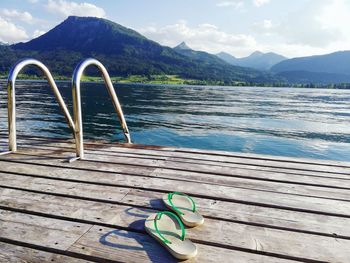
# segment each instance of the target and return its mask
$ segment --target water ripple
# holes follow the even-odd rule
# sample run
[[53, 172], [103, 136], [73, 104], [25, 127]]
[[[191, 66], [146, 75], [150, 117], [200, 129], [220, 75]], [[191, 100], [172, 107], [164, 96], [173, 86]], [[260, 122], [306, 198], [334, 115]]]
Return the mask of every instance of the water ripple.
[[[276, 88], [238, 87], [196, 87], [136, 85], [117, 85], [116, 90], [122, 105], [134, 142], [139, 143], [233, 151], [340, 160], [350, 161], [350, 91], [346, 90]], [[71, 133], [49, 87], [43, 82], [21, 82], [16, 83], [18, 133], [65, 138], [71, 138]], [[90, 139], [123, 140], [119, 122], [105, 88], [100, 84], [84, 84], [82, 90], [82, 105], [84, 125], [84, 137]], [[0, 130], [7, 130], [6, 87], [5, 82], [0, 82]], [[68, 82], [59, 82], [58, 86], [71, 112], [72, 102], [71, 89]]]

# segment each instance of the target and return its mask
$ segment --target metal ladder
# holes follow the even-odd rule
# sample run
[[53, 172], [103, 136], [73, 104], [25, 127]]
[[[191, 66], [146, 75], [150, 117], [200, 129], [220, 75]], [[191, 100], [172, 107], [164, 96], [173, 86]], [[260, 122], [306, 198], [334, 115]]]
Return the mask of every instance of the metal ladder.
[[38, 60], [29, 58], [31, 59], [24, 59], [16, 63], [11, 69], [7, 80], [8, 102], [8, 122], [9, 144], [9, 151], [0, 153], [2, 155], [12, 153], [17, 151], [16, 125], [15, 90], [15, 85], [18, 75], [25, 66], [32, 65], [37, 66], [44, 74], [63, 112], [69, 127], [72, 131], [76, 146], [76, 157], [69, 160], [70, 162], [75, 160], [84, 158], [83, 135], [82, 121], [81, 100], [80, 85], [82, 76], [84, 71], [88, 66], [93, 65], [99, 69], [103, 75], [104, 81], [121, 124], [124, 134], [127, 143], [131, 143], [130, 135], [124, 116], [123, 112], [108, 72], [101, 62], [95, 59], [90, 58], [82, 60], [75, 68], [72, 79], [73, 110], [74, 112], [74, 122], [52, 76], [48, 68]]
[[92, 58], [88, 58], [80, 62], [75, 69], [73, 74], [72, 81], [73, 105], [74, 118], [75, 130], [76, 152], [77, 158], [84, 158], [83, 137], [82, 117], [81, 104], [81, 95], [80, 88], [81, 78], [85, 69], [91, 65], [96, 66], [101, 72], [104, 79], [105, 84], [109, 94], [112, 100], [113, 105], [118, 115], [119, 120], [124, 133], [125, 138], [127, 143], [131, 143], [130, 134], [125, 120], [123, 112], [116, 94], [111, 80], [107, 70], [98, 60]]

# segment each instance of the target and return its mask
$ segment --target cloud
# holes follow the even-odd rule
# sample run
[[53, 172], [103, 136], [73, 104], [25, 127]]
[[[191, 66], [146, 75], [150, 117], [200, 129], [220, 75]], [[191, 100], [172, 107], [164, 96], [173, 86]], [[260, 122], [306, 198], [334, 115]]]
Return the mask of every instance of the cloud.
[[259, 7], [267, 4], [270, 3], [270, 0], [253, 0], [253, 4], [257, 7]]
[[[243, 8], [246, 2], [243, 0], [220, 0], [216, 5], [216, 6], [221, 7], [232, 7], [236, 9], [240, 9]], [[256, 7], [260, 7], [269, 3], [270, 3], [270, 0], [252, 0], [253, 5]]]
[[272, 20], [266, 19], [265, 20], [264, 19], [260, 25], [263, 29], [268, 30], [272, 29], [273, 27], [273, 25]]
[[235, 9], [239, 9], [243, 7], [244, 6], [244, 2], [239, 0], [229, 0], [225, 1], [221, 1], [215, 5], [219, 6], [217, 7], [234, 7]]
[[151, 39], [167, 46], [175, 46], [183, 41], [185, 41], [192, 49], [206, 51], [212, 53], [217, 53], [223, 51], [230, 52], [236, 54], [245, 54], [251, 50], [256, 48], [256, 40], [251, 35], [241, 34], [234, 34], [225, 32], [221, 30], [216, 26], [208, 23], [198, 25], [194, 27], [188, 26], [186, 21], [182, 20], [175, 24], [157, 28], [156, 26], [152, 26], [140, 29], [138, 30]]
[[20, 20], [26, 23], [30, 24], [34, 23], [34, 19], [32, 15], [28, 12], [21, 12], [15, 9], [10, 10], [8, 9], [2, 9], [0, 12], [1, 15], [7, 19], [12, 20]]
[[0, 41], [6, 43], [14, 43], [16, 42], [28, 40], [28, 36], [26, 32], [23, 28], [19, 27], [14, 24], [10, 22], [5, 20], [4, 18], [0, 17]]
[[38, 0], [27, 0], [29, 3], [34, 4], [38, 3], [40, 1]]
[[300, 9], [290, 13], [282, 20], [273, 27], [269, 29], [269, 33], [278, 35], [283, 38], [285, 43], [295, 45], [302, 45], [320, 48], [326, 48], [336, 42], [341, 41], [350, 40], [349, 37], [350, 31], [347, 25], [348, 15], [350, 11], [350, 4], [345, 1], [339, 0], [323, 0], [311, 3], [311, 2]]
[[102, 17], [106, 17], [106, 14], [103, 8], [96, 6], [96, 5], [84, 2], [83, 3], [71, 2], [63, 0], [48, 0], [46, 7], [49, 11], [53, 13], [57, 13], [64, 16], [74, 15], [79, 16], [85, 16]]
[[46, 31], [40, 30], [35, 30], [33, 33], [32, 38], [36, 38], [46, 33]]

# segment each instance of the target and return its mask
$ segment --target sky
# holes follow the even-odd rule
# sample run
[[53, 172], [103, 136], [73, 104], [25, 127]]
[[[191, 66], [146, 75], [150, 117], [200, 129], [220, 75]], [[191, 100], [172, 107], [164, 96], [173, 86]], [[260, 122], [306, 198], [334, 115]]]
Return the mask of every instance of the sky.
[[295, 57], [324, 54], [342, 50], [350, 50], [350, 28], [348, 20], [350, 16], [350, 0], [344, 0], [175, 0], [87, 0], [83, 1], [55, 0], [0, 0], [0, 41], [6, 43], [24, 42], [41, 35], [61, 22], [70, 15], [102, 17], [138, 31], [147, 37], [163, 45], [173, 47], [184, 41], [193, 49], [213, 53], [226, 52], [237, 57], [244, 57], [255, 51], [268, 52], [274, 52], [291, 58]]

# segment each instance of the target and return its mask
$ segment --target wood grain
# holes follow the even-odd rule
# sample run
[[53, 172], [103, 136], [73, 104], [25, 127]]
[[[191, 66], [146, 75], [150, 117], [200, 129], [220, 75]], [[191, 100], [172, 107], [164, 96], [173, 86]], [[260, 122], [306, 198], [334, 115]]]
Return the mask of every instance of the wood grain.
[[[87, 260], [111, 262], [171, 262], [175, 260], [161, 246], [144, 232], [143, 220], [151, 213], [165, 209], [160, 199], [164, 192], [179, 191], [190, 194], [195, 198], [199, 211], [207, 218], [204, 225], [187, 231], [189, 237], [198, 245], [200, 253], [193, 262], [228, 262], [233, 259], [237, 262], [290, 262], [294, 260], [308, 262], [346, 262], [350, 256], [350, 169], [350, 163], [342, 162], [267, 156], [164, 147], [120, 144], [109, 145], [104, 142], [91, 142], [86, 144], [86, 159], [68, 164], [67, 158], [74, 156], [74, 144], [70, 141], [23, 137], [19, 141], [19, 153], [0, 156], [0, 261], [17, 262], [83, 262]], [[6, 137], [0, 131], [0, 147], [6, 148]]]

